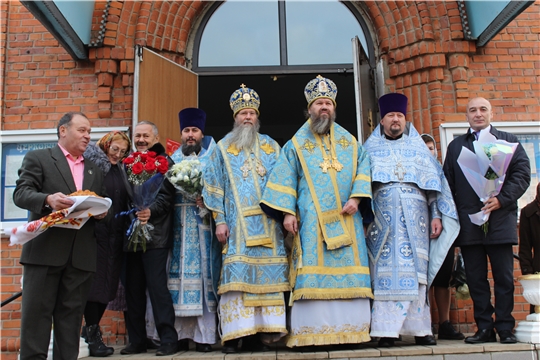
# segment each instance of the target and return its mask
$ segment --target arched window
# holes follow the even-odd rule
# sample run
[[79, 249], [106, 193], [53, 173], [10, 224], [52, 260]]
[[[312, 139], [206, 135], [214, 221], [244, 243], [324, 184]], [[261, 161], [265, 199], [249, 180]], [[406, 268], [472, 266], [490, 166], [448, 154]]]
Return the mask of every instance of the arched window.
[[299, 71], [299, 67], [308, 67], [312, 70], [326, 70], [335, 69], [347, 64], [350, 69], [353, 59], [351, 39], [358, 36], [368, 57], [373, 58], [373, 49], [371, 38], [363, 34], [366, 27], [354, 6], [336, 0], [332, 1], [233, 1], [215, 3], [203, 20], [195, 43], [193, 69], [199, 73], [229, 69], [236, 72], [281, 71]]

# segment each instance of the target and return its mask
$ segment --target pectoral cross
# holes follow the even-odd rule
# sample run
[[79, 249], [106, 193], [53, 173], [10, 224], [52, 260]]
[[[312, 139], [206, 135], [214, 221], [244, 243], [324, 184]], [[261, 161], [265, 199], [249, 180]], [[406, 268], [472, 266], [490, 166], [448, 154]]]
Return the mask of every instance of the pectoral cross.
[[331, 163], [325, 157], [323, 162], [319, 164], [319, 168], [320, 166], [323, 172], [323, 173], [327, 173], [328, 169], [332, 167]]
[[405, 170], [402, 164], [400, 163], [398, 163], [395, 168], [394, 174], [397, 176], [400, 181], [404, 180]]
[[251, 167], [247, 159], [242, 166], [241, 165], [240, 169], [242, 172], [242, 174], [243, 178], [247, 178], [248, 174], [248, 173], [251, 169]]

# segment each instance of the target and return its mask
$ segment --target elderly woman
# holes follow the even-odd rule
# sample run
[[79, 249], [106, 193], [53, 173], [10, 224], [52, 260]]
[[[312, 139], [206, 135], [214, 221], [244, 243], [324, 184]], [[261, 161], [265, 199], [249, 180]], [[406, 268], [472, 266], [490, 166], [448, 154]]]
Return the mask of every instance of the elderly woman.
[[[104, 345], [99, 325], [108, 303], [116, 297], [122, 265], [123, 253], [123, 240], [126, 228], [126, 217], [111, 218], [108, 223], [102, 222], [95, 225], [95, 232], [98, 249], [97, 256], [97, 268], [91, 290], [88, 297], [84, 315], [86, 327], [87, 342], [89, 346], [90, 356], [102, 357], [114, 354], [114, 348]], [[118, 131], [112, 131], [101, 138], [96, 144], [90, 143], [84, 154], [84, 158], [93, 161], [105, 174], [105, 184], [108, 195], [111, 199], [115, 214], [129, 209], [128, 205], [131, 191], [126, 175], [122, 166], [122, 161], [130, 151], [131, 142], [125, 133]]]

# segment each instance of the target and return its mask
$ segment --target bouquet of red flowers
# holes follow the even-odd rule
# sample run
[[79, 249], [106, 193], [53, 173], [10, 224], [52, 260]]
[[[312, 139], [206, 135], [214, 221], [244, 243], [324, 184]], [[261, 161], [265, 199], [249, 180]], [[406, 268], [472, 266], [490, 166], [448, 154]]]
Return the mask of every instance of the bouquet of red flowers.
[[[133, 194], [133, 204], [135, 208], [127, 212], [124, 212], [118, 215], [128, 215], [140, 210], [149, 208], [153, 203], [165, 178], [164, 175], [168, 170], [168, 163], [167, 158], [163, 156], [158, 156], [155, 152], [150, 151], [146, 152], [135, 152], [128, 156], [123, 162], [126, 167], [128, 177], [128, 181], [132, 184]], [[151, 233], [153, 226], [149, 223], [145, 224], [141, 224], [139, 220], [134, 218], [127, 232], [129, 243], [128, 248], [136, 251], [140, 243], [143, 251], [146, 251], [146, 243], [152, 240]]]

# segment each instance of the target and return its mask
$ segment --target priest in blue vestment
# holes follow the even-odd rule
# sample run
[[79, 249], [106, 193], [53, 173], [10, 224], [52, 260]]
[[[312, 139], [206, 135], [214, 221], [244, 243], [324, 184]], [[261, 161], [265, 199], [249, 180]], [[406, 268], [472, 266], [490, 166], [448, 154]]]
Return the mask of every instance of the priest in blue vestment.
[[374, 296], [370, 336], [379, 338], [379, 347], [392, 347], [399, 335], [413, 335], [418, 345], [435, 345], [436, 341], [432, 335], [430, 310], [426, 293], [459, 232], [458, 216], [451, 192], [440, 163], [432, 155], [412, 123], [406, 122], [407, 97], [397, 93], [383, 95], [379, 100], [381, 121], [364, 145], [370, 157], [373, 195], [374, 220], [367, 229], [367, 238]]
[[221, 140], [209, 158], [204, 174], [203, 200], [207, 208], [211, 210], [216, 226], [216, 238], [222, 245], [222, 267], [218, 290], [219, 298], [219, 320], [224, 353], [233, 353], [238, 351], [239, 340], [242, 339], [242, 349], [249, 351], [268, 350], [268, 344], [277, 341], [287, 333], [286, 326], [284, 292], [290, 289], [288, 279], [288, 264], [281, 224], [266, 216], [259, 205], [269, 175], [280, 153], [280, 145], [270, 137], [259, 133], [259, 111], [260, 99], [257, 92], [243, 85], [231, 95], [230, 103], [234, 119], [234, 129]]
[[[188, 350], [188, 339], [193, 339], [196, 351], [205, 352], [212, 350], [211, 344], [216, 342], [217, 327], [216, 320], [217, 296], [213, 286], [213, 278], [220, 275], [215, 272], [216, 267], [213, 263], [212, 249], [212, 234], [210, 214], [203, 209], [204, 205], [200, 196], [194, 199], [190, 195], [177, 190], [176, 195], [173, 229], [174, 241], [168, 269], [168, 287], [172, 295], [175, 314], [175, 327], [178, 333], [179, 343], [179, 350]], [[179, 116], [182, 143], [180, 147], [171, 157], [176, 164], [180, 164], [185, 160], [198, 160], [203, 170], [216, 144], [213, 138], [204, 134], [206, 119], [206, 114], [203, 110], [196, 108], [187, 108], [180, 111]]]
[[371, 199], [371, 185], [368, 155], [353, 135], [335, 122], [337, 87], [333, 81], [319, 75], [307, 84], [304, 91], [307, 102], [308, 120], [285, 145], [267, 184], [260, 206], [271, 216], [282, 218], [285, 229], [294, 235], [290, 260], [291, 269], [289, 278], [292, 288], [290, 303], [290, 335], [287, 341], [287, 347], [350, 344], [355, 344], [369, 341], [370, 303], [372, 296], [369, 266], [362, 217], [358, 209], [360, 202]]

